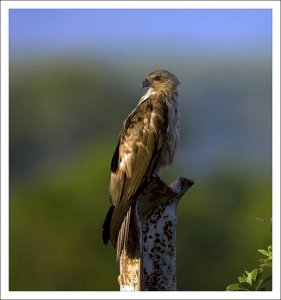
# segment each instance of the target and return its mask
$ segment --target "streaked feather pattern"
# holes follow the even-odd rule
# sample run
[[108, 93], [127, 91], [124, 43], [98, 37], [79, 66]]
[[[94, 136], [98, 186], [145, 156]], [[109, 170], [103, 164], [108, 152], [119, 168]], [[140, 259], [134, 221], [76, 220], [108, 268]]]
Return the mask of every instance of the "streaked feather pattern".
[[[178, 81], [172, 74], [166, 71], [159, 71], [167, 84], [157, 89], [157, 83], [151, 84], [148, 94], [143, 96], [138, 104], [125, 121], [119, 136], [119, 140], [113, 155], [111, 165], [111, 179], [109, 188], [110, 198], [112, 205], [103, 226], [103, 239], [106, 244], [108, 242], [109, 236], [114, 247], [117, 247], [117, 257], [119, 257], [127, 242], [130, 222], [131, 208], [139, 193], [155, 171], [172, 161], [177, 143], [179, 126], [178, 109], [177, 89]], [[149, 76], [154, 77], [153, 72]]]

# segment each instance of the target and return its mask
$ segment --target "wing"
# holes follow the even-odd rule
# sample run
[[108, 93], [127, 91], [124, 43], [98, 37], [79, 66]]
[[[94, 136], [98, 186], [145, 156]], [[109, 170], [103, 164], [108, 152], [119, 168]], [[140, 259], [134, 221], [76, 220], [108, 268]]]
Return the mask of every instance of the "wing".
[[[116, 246], [119, 232], [122, 224], [127, 214], [130, 214], [130, 208], [135, 195], [145, 179], [150, 177], [154, 170], [156, 162], [162, 148], [165, 139], [168, 121], [167, 120], [167, 108], [165, 102], [158, 96], [152, 96], [139, 104], [126, 120], [120, 135], [119, 141], [113, 156], [111, 166], [112, 173], [111, 174], [110, 191], [111, 203], [115, 206], [111, 220], [110, 233], [111, 242]], [[122, 235], [128, 234], [128, 229], [122, 229], [126, 231]]]

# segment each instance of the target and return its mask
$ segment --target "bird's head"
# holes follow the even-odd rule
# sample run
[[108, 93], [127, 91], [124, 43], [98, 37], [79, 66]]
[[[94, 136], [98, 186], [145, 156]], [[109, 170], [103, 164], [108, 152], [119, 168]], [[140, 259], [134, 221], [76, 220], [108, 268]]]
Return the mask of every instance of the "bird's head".
[[144, 88], [144, 87], [148, 87], [152, 89], [157, 92], [158, 91], [164, 91], [166, 90], [171, 91], [176, 89], [179, 84], [179, 81], [175, 75], [166, 70], [158, 70], [150, 73], [145, 79], [142, 83], [141, 87]]

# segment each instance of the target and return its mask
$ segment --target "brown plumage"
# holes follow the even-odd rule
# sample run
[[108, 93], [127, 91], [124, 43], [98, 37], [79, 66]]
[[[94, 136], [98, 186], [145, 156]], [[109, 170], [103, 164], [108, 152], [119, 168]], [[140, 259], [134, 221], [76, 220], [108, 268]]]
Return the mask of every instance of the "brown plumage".
[[179, 82], [176, 76], [165, 70], [158, 70], [149, 74], [142, 84], [142, 88], [149, 87], [149, 89], [141, 99], [136, 107], [124, 122], [115, 151], [114, 152], [111, 164], [111, 179], [109, 189], [111, 205], [104, 222], [103, 229], [103, 238], [105, 245], [110, 239], [114, 247], [117, 247], [117, 258], [126, 246], [128, 236], [131, 212], [132, 206], [137, 198], [138, 194], [149, 181], [152, 175], [157, 174], [160, 168], [172, 162], [177, 144], [179, 135], [179, 120], [178, 93]]

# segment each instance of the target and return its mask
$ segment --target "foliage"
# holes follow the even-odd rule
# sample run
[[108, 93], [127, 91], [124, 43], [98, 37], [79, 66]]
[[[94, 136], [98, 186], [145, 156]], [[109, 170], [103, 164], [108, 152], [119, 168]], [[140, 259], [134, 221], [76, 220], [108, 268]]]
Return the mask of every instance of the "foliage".
[[260, 264], [259, 268], [253, 269], [251, 272], [245, 271], [245, 274], [242, 274], [242, 276], [238, 276], [238, 283], [232, 284], [226, 287], [228, 291], [265, 291], [266, 289], [266, 284], [272, 280], [272, 276], [270, 275], [265, 275], [265, 271], [264, 273], [265, 268], [272, 268], [272, 246], [268, 246], [267, 252], [266, 250], [259, 249], [258, 252], [259, 252], [265, 256], [265, 258], [258, 259], [261, 264]]
[[266, 258], [259, 259], [259, 262], [263, 263], [259, 266], [262, 267], [268, 267], [272, 268], [272, 246], [268, 246], [268, 251], [260, 249], [258, 251], [262, 254], [266, 256]]

